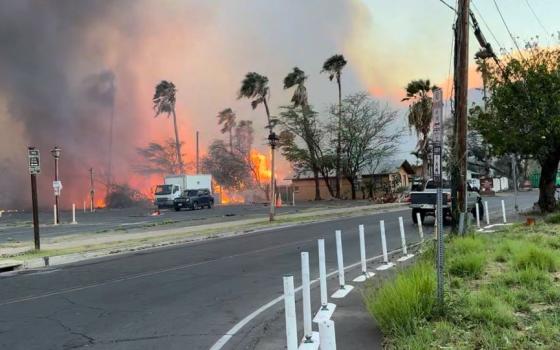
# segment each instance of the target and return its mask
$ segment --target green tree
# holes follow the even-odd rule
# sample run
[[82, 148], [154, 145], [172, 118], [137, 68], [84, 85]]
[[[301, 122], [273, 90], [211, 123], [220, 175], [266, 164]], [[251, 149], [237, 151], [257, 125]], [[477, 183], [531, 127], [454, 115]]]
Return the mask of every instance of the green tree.
[[320, 167], [318, 163], [317, 146], [317, 127], [316, 114], [311, 109], [308, 103], [308, 99], [307, 90], [305, 84], [307, 77], [303, 71], [296, 66], [284, 79], [284, 89], [289, 89], [295, 86], [294, 92], [291, 100], [294, 107], [301, 107], [301, 114], [296, 113], [295, 108], [287, 110], [280, 119], [284, 121], [286, 129], [300, 137], [305, 143], [307, 151], [301, 153], [297, 146], [294, 138], [285, 138], [283, 153], [288, 160], [294, 162], [301, 156], [308, 160], [309, 169], [313, 172], [315, 187], [315, 200], [321, 200], [319, 175]]
[[500, 66], [488, 65], [488, 86], [490, 94], [488, 98], [486, 110], [478, 106], [471, 109], [473, 124], [488, 143], [492, 144], [492, 152], [498, 155], [515, 154], [536, 159], [541, 164], [541, 176], [539, 186], [539, 205], [542, 211], [547, 212], [553, 211], [557, 205], [555, 197], [555, 179], [560, 159], [560, 49], [546, 49], [532, 48], [523, 58], [507, 57]]
[[183, 164], [181, 150], [181, 143], [179, 139], [175, 108], [176, 98], [176, 89], [174, 84], [170, 81], [162, 81], [156, 85], [154, 97], [152, 99], [153, 103], [153, 107], [156, 112], [156, 117], [162, 113], [166, 113], [168, 117], [171, 115], [173, 116], [175, 139], [175, 144], [177, 161], [179, 165], [179, 172], [183, 172]]
[[329, 74], [329, 81], [336, 79], [338, 90], [338, 125], [337, 136], [336, 159], [336, 197], [340, 199], [341, 154], [341, 143], [342, 113], [342, 104], [341, 81], [342, 70], [347, 63], [343, 55], [336, 54], [326, 60], [323, 65], [322, 72]]
[[217, 116], [219, 125], [222, 125], [221, 133], [225, 135], [226, 131], [229, 135], [229, 140], [230, 152], [233, 152], [233, 137], [232, 132], [236, 125], [236, 115], [231, 108], [227, 108], [219, 112]]
[[422, 176], [426, 179], [427, 173], [427, 168], [429, 152], [429, 140], [428, 136], [431, 128], [432, 114], [432, 101], [431, 92], [437, 86], [431, 86], [429, 80], [412, 80], [406, 87], [406, 96], [401, 101], [411, 101], [408, 113], [408, 124], [410, 128], [414, 128], [419, 140], [415, 151], [422, 161]]

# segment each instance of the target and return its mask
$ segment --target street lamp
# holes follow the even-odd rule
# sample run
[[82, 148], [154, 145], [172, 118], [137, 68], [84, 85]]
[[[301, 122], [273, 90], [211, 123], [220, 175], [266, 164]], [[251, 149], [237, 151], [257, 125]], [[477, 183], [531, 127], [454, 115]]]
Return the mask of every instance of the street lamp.
[[58, 162], [61, 154], [61, 150], [62, 149], [57, 146], [56, 146], [51, 150], [51, 154], [52, 154], [54, 158], [55, 170], [54, 181], [55, 196], [56, 218], [56, 224], [60, 224], [59, 213], [59, 197], [60, 189], [58, 185], [59, 178], [58, 177], [59, 169]]
[[275, 132], [271, 129], [268, 138], [269, 144], [271, 148], [271, 199], [270, 206], [269, 221], [273, 221], [275, 213], [275, 184], [275, 149], [278, 143], [279, 139]]

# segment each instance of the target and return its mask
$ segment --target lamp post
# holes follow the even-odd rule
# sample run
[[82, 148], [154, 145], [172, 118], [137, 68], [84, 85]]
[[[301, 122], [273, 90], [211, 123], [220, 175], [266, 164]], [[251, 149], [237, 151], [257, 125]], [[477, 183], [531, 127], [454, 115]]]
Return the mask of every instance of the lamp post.
[[[55, 170], [54, 179], [55, 183], [58, 183], [59, 179], [59, 169], [58, 162], [60, 158], [61, 153], [61, 149], [57, 146], [55, 146], [51, 151], [52, 156], [53, 154], [54, 160]], [[59, 196], [60, 190], [57, 186], [55, 189], [55, 196], [56, 218], [56, 224], [60, 224], [59, 213]]]
[[279, 139], [277, 135], [271, 129], [270, 133], [268, 137], [269, 143], [271, 150], [271, 190], [270, 207], [269, 220], [270, 222], [274, 221], [276, 200], [275, 196], [275, 149], [278, 143]]

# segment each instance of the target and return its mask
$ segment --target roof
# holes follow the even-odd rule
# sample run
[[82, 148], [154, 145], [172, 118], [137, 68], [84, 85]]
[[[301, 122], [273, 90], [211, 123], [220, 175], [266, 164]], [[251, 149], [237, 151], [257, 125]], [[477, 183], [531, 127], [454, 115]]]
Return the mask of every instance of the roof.
[[[364, 177], [375, 175], [379, 175], [394, 174], [398, 172], [402, 167], [407, 174], [411, 175], [415, 174], [414, 170], [410, 163], [405, 159], [392, 159], [384, 162], [377, 166], [373, 173], [373, 174], [365, 170], [358, 174]], [[313, 172], [307, 171], [299, 174], [294, 175], [289, 179], [293, 180], [297, 180], [314, 179]], [[329, 177], [335, 177], [336, 173], [332, 170], [329, 174]], [[320, 179], [322, 176], [320, 173]]]

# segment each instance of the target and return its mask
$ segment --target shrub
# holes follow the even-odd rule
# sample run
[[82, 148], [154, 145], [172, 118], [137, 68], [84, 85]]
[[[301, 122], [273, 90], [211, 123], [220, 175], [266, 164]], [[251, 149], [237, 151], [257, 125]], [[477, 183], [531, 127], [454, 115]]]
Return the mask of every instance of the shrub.
[[482, 254], [469, 253], [471, 254], [459, 255], [451, 258], [448, 265], [449, 267], [449, 271], [452, 275], [460, 277], [465, 277], [476, 278], [480, 277], [483, 271], [485, 263], [485, 256]]
[[397, 336], [405, 336], [415, 333], [418, 323], [427, 318], [432, 314], [435, 300], [434, 296], [436, 288], [435, 272], [433, 266], [428, 263], [423, 262], [417, 264], [402, 271], [392, 280], [385, 283], [378, 289], [371, 288], [366, 290], [364, 294], [365, 303], [368, 310], [378, 323], [381, 329], [387, 334], [391, 334]]
[[548, 248], [538, 247], [534, 245], [526, 245], [514, 253], [514, 266], [518, 269], [526, 269], [532, 267], [545, 271], [553, 272], [557, 270], [558, 260], [554, 252]]
[[551, 224], [560, 224], [560, 213], [554, 213], [556, 214], [552, 214], [548, 215], [545, 219], [545, 222]]

